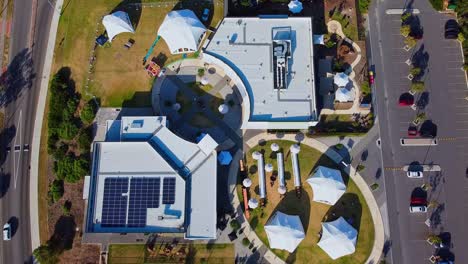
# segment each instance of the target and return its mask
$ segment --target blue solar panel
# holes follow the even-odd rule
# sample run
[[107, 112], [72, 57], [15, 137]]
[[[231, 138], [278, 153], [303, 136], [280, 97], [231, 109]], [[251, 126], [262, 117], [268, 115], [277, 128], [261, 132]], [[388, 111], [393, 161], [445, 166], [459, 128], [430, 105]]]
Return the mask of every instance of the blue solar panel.
[[175, 202], [175, 193], [176, 189], [175, 185], [176, 179], [174, 178], [164, 178], [163, 181], [163, 192], [162, 203], [165, 204], [174, 204]]
[[126, 222], [127, 196], [122, 196], [122, 194], [128, 192], [128, 178], [106, 178], [104, 182], [104, 186], [103, 203], [101, 223], [103, 227], [120, 227], [125, 226]]
[[132, 178], [130, 184], [130, 197], [128, 217], [128, 227], [145, 227], [146, 225], [147, 208], [158, 208], [160, 201], [160, 178]]

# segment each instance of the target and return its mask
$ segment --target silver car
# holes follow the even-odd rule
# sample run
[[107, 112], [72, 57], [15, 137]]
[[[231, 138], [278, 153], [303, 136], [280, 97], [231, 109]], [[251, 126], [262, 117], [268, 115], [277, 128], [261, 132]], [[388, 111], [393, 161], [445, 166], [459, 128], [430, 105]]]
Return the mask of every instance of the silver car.
[[407, 171], [407, 177], [412, 178], [423, 178], [423, 172], [421, 171]]
[[11, 240], [11, 225], [8, 223], [6, 223], [3, 227], [3, 240], [7, 241]]

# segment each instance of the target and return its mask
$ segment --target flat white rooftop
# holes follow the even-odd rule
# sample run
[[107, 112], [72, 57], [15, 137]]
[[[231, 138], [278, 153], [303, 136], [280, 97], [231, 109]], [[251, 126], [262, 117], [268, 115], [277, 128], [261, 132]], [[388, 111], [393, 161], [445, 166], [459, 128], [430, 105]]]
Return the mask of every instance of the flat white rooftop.
[[[205, 52], [218, 58], [235, 70], [242, 79], [250, 99], [250, 122], [303, 122], [316, 121], [318, 114], [316, 108], [316, 101], [314, 79], [312, 27], [312, 22], [310, 18], [295, 18], [225, 18], [217, 30], [213, 38], [208, 45]], [[288, 62], [288, 75], [285, 89], [275, 89], [275, 75], [276, 65], [273, 59], [273, 41], [291, 39], [291, 56]], [[289, 28], [290, 34], [285, 33], [284, 28]]]
[[[208, 134], [197, 144], [186, 141], [173, 134], [165, 125], [165, 117], [125, 117], [107, 124], [108, 133], [112, 135], [113, 142], [96, 142], [94, 146], [92, 175], [89, 183], [87, 231], [92, 232], [111, 232], [115, 233], [132, 232], [185, 232], [187, 239], [211, 239], [216, 237], [216, 150], [217, 144]], [[120, 131], [120, 141], [115, 141], [117, 132]]]

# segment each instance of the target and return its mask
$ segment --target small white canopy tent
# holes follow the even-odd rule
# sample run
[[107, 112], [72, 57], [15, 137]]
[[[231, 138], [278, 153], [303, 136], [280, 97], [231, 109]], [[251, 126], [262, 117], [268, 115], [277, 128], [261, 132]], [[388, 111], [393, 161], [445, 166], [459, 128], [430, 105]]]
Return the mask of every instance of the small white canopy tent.
[[158, 31], [158, 35], [163, 38], [168, 46], [171, 53], [174, 54], [194, 52], [198, 49], [198, 46], [206, 29], [205, 27], [191, 10], [186, 9], [182, 10], [171, 11], [167, 14]]
[[322, 235], [318, 245], [321, 248], [334, 260], [343, 256], [351, 254], [355, 252], [355, 248], [357, 239], [357, 232], [342, 216], [336, 220], [331, 222], [322, 223]]
[[295, 215], [288, 215], [277, 211], [267, 223], [264, 228], [268, 238], [270, 248], [283, 249], [293, 253], [299, 244], [305, 237], [304, 229], [299, 216]]
[[223, 114], [223, 115], [228, 113], [229, 111], [229, 106], [226, 104], [222, 104], [218, 107], [218, 111], [222, 114]]
[[324, 45], [324, 36], [323, 34], [319, 35], [315, 35], [314, 33], [313, 38], [313, 44], [317, 44]]
[[121, 11], [117, 11], [117, 12], [104, 16], [102, 22], [106, 30], [110, 43], [114, 37], [119, 34], [125, 32], [134, 33], [135, 31], [132, 25], [128, 15], [126, 12]]
[[350, 89], [344, 88], [338, 88], [335, 93], [335, 101], [342, 102], [347, 102], [354, 101], [355, 97], [355, 92], [354, 88]]
[[346, 191], [346, 187], [343, 181], [340, 170], [331, 169], [323, 166], [318, 166], [313, 175], [307, 179], [307, 181], [313, 189], [313, 201], [324, 203], [330, 205], [334, 205], [339, 199]]
[[297, 0], [292, 0], [288, 5], [289, 10], [293, 13], [299, 13], [303, 10], [303, 6], [301, 2]]
[[342, 72], [340, 73], [336, 73], [334, 77], [334, 83], [339, 87], [344, 87], [348, 84], [349, 80], [349, 76]]

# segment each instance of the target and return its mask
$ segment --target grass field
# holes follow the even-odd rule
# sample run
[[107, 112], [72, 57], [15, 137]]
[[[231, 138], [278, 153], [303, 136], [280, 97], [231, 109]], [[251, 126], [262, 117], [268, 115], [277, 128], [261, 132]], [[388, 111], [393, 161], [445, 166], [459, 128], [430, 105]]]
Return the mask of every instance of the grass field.
[[[130, 7], [129, 3], [139, 3], [139, 1], [98, 0], [94, 1], [69, 1], [65, 8], [60, 20], [55, 51], [54, 70], [67, 66], [71, 68], [73, 78], [76, 84], [77, 90], [82, 92], [83, 96], [88, 97], [92, 95], [99, 97], [103, 106], [112, 106], [116, 107], [125, 106], [131, 107], [150, 106], [150, 91], [153, 80], [146, 72], [142, 63], [143, 58], [157, 36], [157, 30], [168, 12], [174, 9], [189, 8], [194, 10], [196, 14], [200, 15], [207, 4], [188, 0], [180, 1], [143, 0], [143, 8]], [[104, 31], [101, 21], [102, 16], [106, 15], [119, 6], [128, 9], [132, 22], [135, 26], [135, 34], [125, 33], [118, 35], [109, 47], [97, 47], [95, 55], [97, 59], [91, 76], [88, 75], [89, 65], [95, 38]], [[158, 42], [150, 58], [157, 57], [163, 63], [169, 63], [181, 58], [181, 56], [171, 56], [163, 39]], [[214, 27], [223, 16], [223, 1], [216, 0], [212, 10], [212, 17], [209, 26]], [[124, 49], [123, 44], [130, 38], [135, 39], [135, 44], [128, 50]], [[90, 77], [89, 88], [84, 91], [85, 80]]]
[[[188, 252], [187, 257], [164, 257], [156, 254], [152, 256], [150, 254], [146, 249], [146, 245], [120, 244], [112, 244], [109, 248], [109, 255], [108, 264], [115, 264], [160, 263], [218, 263], [222, 264], [227, 263], [233, 263], [235, 254], [234, 245], [230, 244], [194, 244], [186, 245]], [[161, 244], [156, 244], [154, 248], [159, 248]], [[185, 245], [179, 245], [176, 247], [181, 247]]]
[[[284, 162], [286, 185], [288, 189], [285, 197], [281, 199], [277, 191], [278, 183], [277, 179], [274, 186], [270, 186], [269, 173], [266, 174], [267, 180], [267, 202], [265, 208], [258, 208], [252, 211], [249, 222], [261, 240], [268, 246], [268, 242], [264, 227], [270, 216], [277, 210], [287, 214], [299, 215], [303, 224], [306, 236], [294, 253], [290, 254], [286, 251], [274, 249], [273, 252], [288, 263], [350, 263], [364, 263], [372, 250], [374, 237], [374, 230], [371, 216], [367, 205], [362, 195], [352, 180], [342, 171], [343, 178], [347, 184], [347, 191], [337, 203], [331, 207], [321, 203], [311, 202], [312, 190], [309, 184], [305, 181], [318, 165], [339, 169], [333, 161], [319, 152], [305, 145], [301, 145], [301, 151], [299, 155], [299, 159], [302, 187], [302, 198], [297, 198], [294, 188], [294, 182], [292, 174], [292, 167], [288, 148], [294, 143], [287, 141], [269, 141], [266, 145], [253, 147], [247, 154], [247, 165], [249, 176], [254, 184], [250, 189], [250, 196], [259, 199], [257, 192], [258, 184], [256, 163], [251, 157], [252, 151], [264, 151], [265, 164], [270, 163], [277, 169], [276, 155], [271, 155], [270, 144], [274, 142], [279, 144], [285, 156]], [[334, 220], [340, 216], [353, 219], [353, 225], [358, 231], [358, 240], [355, 253], [338, 259], [334, 261], [321, 249], [316, 245], [319, 238], [317, 234], [321, 229], [321, 222]], [[240, 183], [237, 189], [239, 197], [242, 197]]]

